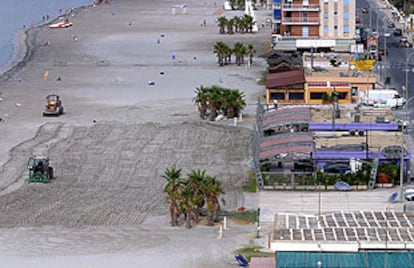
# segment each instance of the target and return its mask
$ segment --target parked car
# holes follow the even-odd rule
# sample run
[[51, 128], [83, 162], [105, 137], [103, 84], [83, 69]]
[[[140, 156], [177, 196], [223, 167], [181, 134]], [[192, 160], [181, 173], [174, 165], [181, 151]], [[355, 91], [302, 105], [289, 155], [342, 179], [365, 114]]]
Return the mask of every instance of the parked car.
[[408, 42], [407, 38], [406, 37], [402, 37], [400, 40], [400, 47], [404, 47], [411, 48], [412, 46], [412, 44]]
[[369, 12], [368, 8], [361, 8], [361, 13], [365, 14], [369, 13]]
[[402, 36], [402, 29], [398, 28], [395, 28], [393, 32], [394, 36]]
[[391, 22], [386, 26], [389, 28], [395, 28], [395, 24], [392, 22]]
[[409, 201], [414, 201], [414, 189], [407, 189], [406, 188], [405, 193], [404, 195], [406, 200]]
[[371, 55], [376, 55], [378, 51], [378, 49], [376, 45], [370, 45], [368, 50]]

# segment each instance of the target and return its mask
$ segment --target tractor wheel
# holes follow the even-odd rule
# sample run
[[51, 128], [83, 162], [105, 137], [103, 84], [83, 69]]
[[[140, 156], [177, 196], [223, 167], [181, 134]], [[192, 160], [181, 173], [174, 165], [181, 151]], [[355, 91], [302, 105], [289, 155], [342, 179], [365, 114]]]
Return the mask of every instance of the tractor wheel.
[[49, 180], [53, 179], [54, 174], [53, 173], [53, 168], [52, 167], [48, 167], [47, 171], [47, 175]]
[[59, 111], [61, 115], [62, 114], [64, 113], [64, 108], [65, 107], [61, 106]]

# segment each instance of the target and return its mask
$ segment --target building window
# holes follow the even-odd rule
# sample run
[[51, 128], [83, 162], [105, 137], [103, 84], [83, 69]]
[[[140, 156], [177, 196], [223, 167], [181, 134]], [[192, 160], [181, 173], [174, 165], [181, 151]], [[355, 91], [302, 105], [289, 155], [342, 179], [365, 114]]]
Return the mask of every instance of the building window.
[[285, 93], [283, 92], [271, 92], [270, 95], [270, 100], [285, 100]]
[[329, 15], [329, 13], [328, 12], [324, 12], [323, 17], [325, 18], [323, 19], [328, 19]]
[[349, 20], [349, 14], [350, 13], [346, 12], [344, 14], [344, 20]]
[[338, 92], [338, 99], [342, 100], [346, 100], [348, 96], [348, 93], [346, 92]]
[[323, 99], [323, 95], [327, 93], [324, 92], [311, 92], [310, 95], [310, 99], [313, 100], [321, 100]]
[[303, 26], [302, 29], [302, 36], [305, 37], [309, 37], [309, 27], [307, 26]]
[[335, 25], [334, 28], [336, 31], [338, 29], [338, 25]]
[[290, 92], [289, 95], [289, 100], [304, 100], [304, 93], [302, 92]]
[[349, 0], [343, 0], [343, 3], [344, 7], [348, 7], [349, 5]]
[[349, 26], [348, 25], [344, 25], [343, 29], [344, 33], [349, 33]]
[[329, 31], [329, 26], [325, 25], [323, 29], [324, 31], [324, 33], [328, 33]]
[[357, 96], [358, 94], [358, 87], [351, 87], [351, 95], [353, 96]]
[[276, 20], [280, 20], [281, 18], [281, 10], [279, 9], [275, 9], [273, 13], [274, 19]]

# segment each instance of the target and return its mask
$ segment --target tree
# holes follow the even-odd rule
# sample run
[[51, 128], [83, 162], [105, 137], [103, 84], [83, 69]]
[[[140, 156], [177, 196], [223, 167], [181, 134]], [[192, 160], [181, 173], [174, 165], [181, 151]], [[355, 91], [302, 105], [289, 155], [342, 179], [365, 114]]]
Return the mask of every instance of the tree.
[[225, 110], [225, 115], [229, 118], [238, 117], [241, 111], [246, 105], [244, 98], [245, 97], [244, 93], [239, 91], [240, 90], [235, 90], [227, 89], [224, 94], [223, 93], [224, 97], [223, 107]]
[[205, 119], [207, 114], [208, 106], [208, 99], [209, 89], [201, 85], [200, 87], [196, 88], [194, 92], [196, 95], [195, 99], [194, 97], [194, 102], [197, 104], [201, 119]]
[[253, 57], [256, 52], [255, 49], [252, 44], [249, 44], [247, 47], [247, 52], [246, 50], [248, 57], [249, 55], [249, 60], [250, 64], [253, 64]]
[[247, 51], [246, 47], [240, 42], [236, 42], [234, 45], [233, 52], [236, 58], [236, 63], [239, 67], [243, 62], [244, 64], [244, 56], [246, 55]]
[[191, 188], [186, 184], [185, 183], [185, 187], [182, 189], [180, 197], [181, 201], [180, 204], [181, 208], [184, 212], [186, 225], [186, 228], [192, 228], [192, 224], [193, 216], [192, 217], [193, 211], [193, 205], [194, 207], [192, 196], [193, 198], [193, 192]]
[[236, 16], [234, 16], [232, 20], [233, 20], [235, 31], [235, 32], [239, 32], [240, 21], [240, 17]]
[[[225, 193], [219, 181], [217, 181], [216, 177], [208, 176], [207, 175], [204, 179], [204, 183], [202, 184], [203, 190], [204, 195], [206, 199], [207, 209], [207, 224], [211, 226], [211, 224], [212, 226], [214, 221], [218, 221], [220, 212], [221, 210], [219, 199], [220, 195]], [[222, 203], [225, 203], [224, 199], [221, 199]]]
[[217, 116], [222, 108], [223, 98], [223, 91], [221, 87], [217, 86], [212, 86], [210, 89], [209, 95], [208, 97], [209, 107], [211, 112], [210, 117], [210, 121], [214, 121]]
[[246, 32], [253, 32], [253, 28], [254, 20], [252, 16], [245, 14], [243, 18], [243, 19], [245, 22], [246, 28], [247, 28]]
[[222, 16], [217, 19], [217, 20], [219, 28], [219, 32], [220, 34], [224, 34], [225, 32], [225, 28], [227, 24], [227, 18], [223, 16]]
[[198, 108], [202, 119], [206, 119], [209, 111], [210, 111], [209, 119], [213, 121], [220, 113], [230, 118], [238, 116], [242, 110], [246, 105], [244, 93], [236, 89], [223, 88], [223, 87], [218, 86], [214, 86], [208, 87], [201, 86], [194, 91], [196, 95], [194, 102], [198, 104]]
[[232, 34], [234, 33], [233, 29], [234, 25], [234, 19], [229, 19], [227, 22], [226, 27], [227, 25], [227, 32], [228, 34]]
[[170, 204], [170, 212], [171, 220], [170, 222], [172, 226], [178, 225], [178, 219], [180, 215], [180, 204], [179, 206], [181, 195], [181, 188], [183, 183], [183, 179], [181, 177], [181, 169], [177, 169], [176, 167], [172, 167], [166, 169], [162, 177], [168, 181], [164, 188], [164, 192], [167, 194], [167, 198]]
[[215, 45], [214, 46], [214, 53], [217, 55], [218, 61], [219, 66], [223, 66], [224, 65], [224, 61], [228, 52], [229, 48], [226, 44], [221, 41], [217, 41]]
[[195, 169], [197, 170], [192, 170], [188, 175], [187, 187], [191, 188], [192, 194], [192, 201], [194, 206], [192, 212], [193, 217], [195, 222], [199, 223], [199, 217], [201, 214], [203, 206], [204, 208], [205, 201], [204, 203], [205, 197], [204, 186], [206, 178], [206, 172], [205, 170]]

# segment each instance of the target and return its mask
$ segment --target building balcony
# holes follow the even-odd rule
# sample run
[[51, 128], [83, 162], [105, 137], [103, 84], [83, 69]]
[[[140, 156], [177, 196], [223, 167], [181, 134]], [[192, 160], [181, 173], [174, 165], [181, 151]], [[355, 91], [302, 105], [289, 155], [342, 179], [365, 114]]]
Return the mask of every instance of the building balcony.
[[320, 6], [318, 5], [312, 5], [294, 4], [283, 4], [283, 11], [320, 11]]
[[319, 18], [315, 18], [297, 17], [283, 17], [281, 23], [285, 25], [318, 25], [320, 24], [320, 20]]

